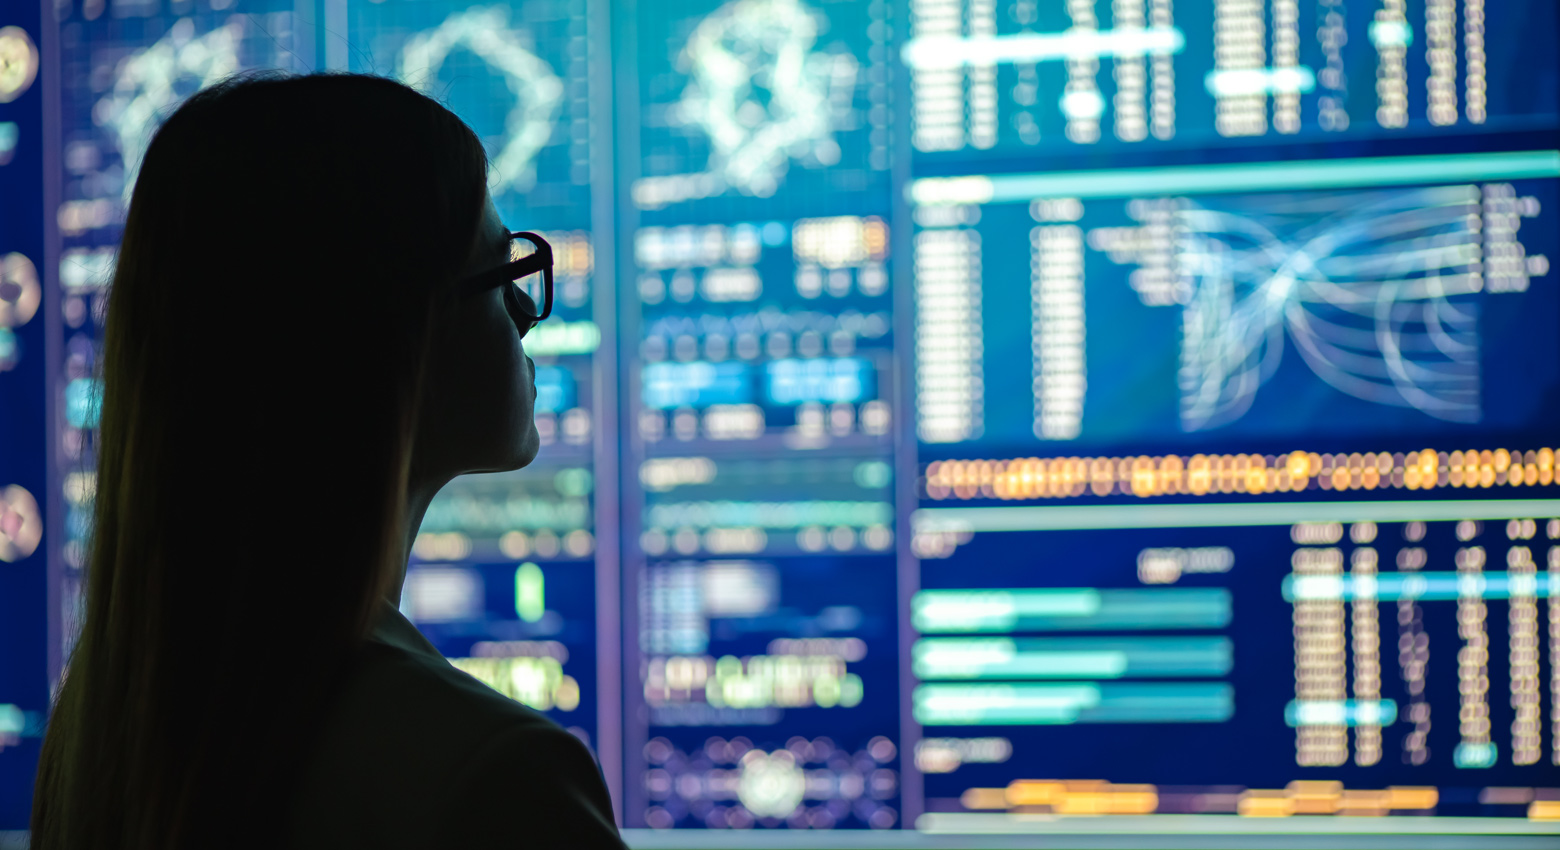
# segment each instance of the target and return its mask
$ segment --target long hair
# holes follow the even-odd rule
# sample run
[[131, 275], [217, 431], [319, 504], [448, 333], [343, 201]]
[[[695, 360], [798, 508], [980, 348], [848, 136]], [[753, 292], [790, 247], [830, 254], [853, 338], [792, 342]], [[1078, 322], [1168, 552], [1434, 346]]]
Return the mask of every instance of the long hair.
[[484, 198], [486, 158], [471, 129], [437, 103], [393, 81], [365, 76], [264, 74], [237, 78], [196, 94], [167, 119], [148, 148], [131, 201], [109, 300], [101, 361], [103, 390], [96, 462], [95, 528], [88, 551], [85, 618], [48, 726], [36, 785], [31, 845], [38, 850], [236, 846], [268, 837], [311, 745], [308, 731], [356, 654], [404, 557], [403, 515], [412, 441], [431, 329], [475, 240]]

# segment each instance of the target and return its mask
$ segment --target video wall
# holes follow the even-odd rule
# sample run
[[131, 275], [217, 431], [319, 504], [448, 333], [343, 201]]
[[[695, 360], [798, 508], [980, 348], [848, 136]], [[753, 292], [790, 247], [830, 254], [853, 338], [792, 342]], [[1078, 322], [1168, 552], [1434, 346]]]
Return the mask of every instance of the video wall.
[[[1381, 816], [1379, 832], [1553, 835], [1560, 819], [1560, 434], [1560, 294], [1548, 258], [1560, 253], [1560, 19], [1548, 1], [1409, 0], [513, 0], [62, 0], [57, 9], [56, 95], [42, 110], [57, 139], [39, 274], [51, 343], [19, 349], [43, 382], [50, 433], [9, 430], [1, 454], [48, 459], [41, 546], [20, 556], [18, 525], [0, 524], [1, 573], [31, 571], [39, 628], [14, 643], [57, 673], [68, 653], [90, 520], [93, 376], [106, 287], [138, 161], [159, 118], [199, 88], [243, 68], [328, 69], [391, 75], [441, 100], [470, 124], [489, 150], [489, 191], [509, 228], [544, 231], [557, 250], [558, 309], [524, 341], [537, 366], [540, 458], [524, 471], [458, 478], [436, 498], [416, 539], [401, 608], [457, 667], [562, 723], [596, 753], [626, 828], [1048, 832], [1091, 816], [1094, 831], [1261, 831], [1294, 816]], [[0, 679], [0, 776], [26, 793], [46, 691]]]

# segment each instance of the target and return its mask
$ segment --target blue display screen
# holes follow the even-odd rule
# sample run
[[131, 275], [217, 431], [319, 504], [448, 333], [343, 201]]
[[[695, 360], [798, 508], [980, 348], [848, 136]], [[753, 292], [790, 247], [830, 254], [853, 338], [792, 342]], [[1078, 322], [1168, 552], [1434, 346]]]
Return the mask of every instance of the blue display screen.
[[[633, 830], [916, 830], [936, 834], [1272, 834], [1302, 830], [1553, 837], [1560, 812], [1560, 508], [1554, 423], [1560, 415], [1560, 292], [1549, 263], [1560, 251], [1560, 78], [1556, 5], [1538, 0], [1067, 0], [516, 0], [468, 6], [443, 0], [83, 0], [58, 7], [57, 173], [42, 291], [58, 346], [1, 347], [0, 386], [38, 362], [37, 396], [58, 409], [47, 455], [56, 499], [39, 559], [11, 561], [0, 521], [0, 575], [32, 565], [73, 612], [90, 515], [93, 362], [125, 202], [155, 117], [235, 68], [341, 69], [394, 76], [440, 100], [472, 126], [490, 156], [489, 193], [509, 228], [541, 231], [555, 245], [557, 308], [523, 340], [536, 365], [539, 460], [522, 471], [457, 478], [433, 500], [415, 542], [401, 608], [455, 665], [566, 726], [597, 754], [624, 827]], [[34, 758], [45, 687], [0, 663], [0, 764]], [[6, 430], [5, 458], [44, 452], [34, 434]], [[74, 624], [63, 614], [48, 635], [54, 677]], [[0, 96], [0, 176], [10, 131]]]

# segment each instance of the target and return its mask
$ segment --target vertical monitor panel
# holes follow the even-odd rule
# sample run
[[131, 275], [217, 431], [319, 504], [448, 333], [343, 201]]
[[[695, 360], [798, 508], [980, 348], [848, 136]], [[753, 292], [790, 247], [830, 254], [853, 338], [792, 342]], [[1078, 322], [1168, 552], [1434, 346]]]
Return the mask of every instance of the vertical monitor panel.
[[347, 2], [346, 69], [394, 77], [446, 105], [472, 129], [488, 155], [488, 194], [505, 228], [540, 232], [554, 248], [555, 312], [522, 339], [536, 378], [534, 408], [541, 453], [535, 463], [519, 471], [462, 476], [434, 496], [415, 539], [401, 609], [454, 664], [502, 693], [549, 715], [595, 749], [598, 730], [597, 653], [614, 651], [597, 645], [595, 439], [599, 422], [594, 400], [601, 374], [596, 353], [602, 342], [594, 311], [601, 282], [595, 263], [591, 180], [592, 96], [588, 57], [593, 50], [585, 0], [554, 3]]
[[619, 175], [634, 229], [625, 237], [624, 340], [625, 643], [624, 824], [652, 828], [885, 828], [901, 826], [893, 434], [896, 333], [890, 279], [890, 5], [737, 0], [643, 6], [625, 29], [637, 55], [633, 107], [620, 107], [620, 122], [637, 136], [637, 173]]

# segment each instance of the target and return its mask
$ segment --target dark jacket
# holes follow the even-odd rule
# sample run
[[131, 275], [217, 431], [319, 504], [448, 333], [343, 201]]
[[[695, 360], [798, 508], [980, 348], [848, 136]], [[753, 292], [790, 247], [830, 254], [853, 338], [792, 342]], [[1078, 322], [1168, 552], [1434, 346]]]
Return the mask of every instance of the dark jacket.
[[585, 745], [540, 713], [502, 696], [451, 665], [389, 602], [364, 658], [340, 688], [327, 714], [310, 764], [306, 766], [283, 845], [302, 850], [356, 848], [622, 848], [601, 774]]

